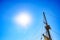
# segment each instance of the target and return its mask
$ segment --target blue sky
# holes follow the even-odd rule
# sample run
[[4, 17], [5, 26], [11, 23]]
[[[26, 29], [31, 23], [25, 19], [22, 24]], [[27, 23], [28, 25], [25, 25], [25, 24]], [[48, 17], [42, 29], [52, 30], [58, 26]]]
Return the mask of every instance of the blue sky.
[[[41, 36], [43, 38], [42, 34], [46, 32], [45, 31], [43, 21], [43, 10], [45, 12], [48, 23], [51, 27], [50, 33], [51, 33], [52, 40], [60, 40], [60, 31], [59, 33], [60, 29], [60, 1], [58, 0], [41, 0], [43, 1], [39, 0], [35, 0], [31, 1], [33, 0], [26, 1], [28, 0], [24, 0], [20, 1], [22, 0], [18, 1], [20, 0], [14, 0], [16, 1], [12, 0], [9, 1], [5, 0], [7, 1], [3, 0], [1, 1], [0, 2], [1, 6], [0, 7], [1, 11], [0, 9], [1, 13], [0, 11], [0, 24], [1, 22], [0, 27], [0, 39], [3, 40], [41, 40]], [[31, 23], [28, 27], [30, 28], [26, 29], [18, 28], [18, 26], [14, 24], [12, 20], [13, 16], [18, 14], [18, 13], [22, 11], [26, 11], [31, 12], [28, 14], [31, 14], [33, 19], [32, 25]]]

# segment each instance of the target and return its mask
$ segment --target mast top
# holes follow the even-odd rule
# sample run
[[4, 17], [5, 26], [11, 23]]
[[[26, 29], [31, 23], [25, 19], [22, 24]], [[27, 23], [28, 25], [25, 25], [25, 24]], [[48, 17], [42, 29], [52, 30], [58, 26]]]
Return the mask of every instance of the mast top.
[[47, 23], [48, 25], [46, 17], [44, 12], [43, 11], [44, 22], [47, 26]]
[[45, 24], [47, 25], [45, 27], [48, 31], [50, 28], [51, 30], [50, 25], [48, 25], [46, 17], [44, 12], [43, 11], [44, 23]]

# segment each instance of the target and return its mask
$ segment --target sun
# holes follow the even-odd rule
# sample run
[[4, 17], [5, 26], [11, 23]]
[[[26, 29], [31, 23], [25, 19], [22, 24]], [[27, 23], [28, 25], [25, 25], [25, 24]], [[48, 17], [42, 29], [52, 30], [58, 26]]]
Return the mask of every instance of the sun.
[[31, 22], [31, 16], [26, 12], [21, 12], [21, 13], [15, 16], [14, 19], [15, 23], [24, 27], [28, 26]]

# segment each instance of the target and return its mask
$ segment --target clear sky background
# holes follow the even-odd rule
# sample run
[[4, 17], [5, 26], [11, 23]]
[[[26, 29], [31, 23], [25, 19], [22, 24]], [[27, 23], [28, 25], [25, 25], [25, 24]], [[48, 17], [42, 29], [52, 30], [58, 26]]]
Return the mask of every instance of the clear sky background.
[[[26, 0], [9, 0], [11, 1], [5, 0], [0, 0], [0, 40], [41, 40], [41, 36], [43, 38], [42, 34], [46, 32], [45, 31], [44, 26], [45, 28], [43, 21], [43, 10], [45, 12], [48, 23], [51, 27], [50, 33], [52, 38], [52, 40], [60, 40], [60, 0], [41, 0], [43, 1], [39, 0], [28, 0], [30, 1]], [[15, 24], [12, 19], [13, 19], [13, 16], [18, 14], [18, 13], [22, 11], [28, 11], [31, 16], [32, 14], [32, 20], [33, 20], [31, 24], [29, 25], [27, 29], [24, 29], [20, 28], [20, 26], [15, 25]]]

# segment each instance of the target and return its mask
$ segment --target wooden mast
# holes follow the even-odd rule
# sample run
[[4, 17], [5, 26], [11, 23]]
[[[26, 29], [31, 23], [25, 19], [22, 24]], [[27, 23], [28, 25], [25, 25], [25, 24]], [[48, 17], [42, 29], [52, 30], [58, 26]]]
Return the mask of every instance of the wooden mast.
[[[43, 12], [43, 17], [44, 17], [44, 24], [45, 24], [46, 33], [47, 35], [45, 35], [43, 34], [44, 40], [52, 40], [49, 29], [51, 29], [49, 24], [49, 26], [46, 19], [45, 13]], [[48, 36], [47, 36], [48, 35]]]

